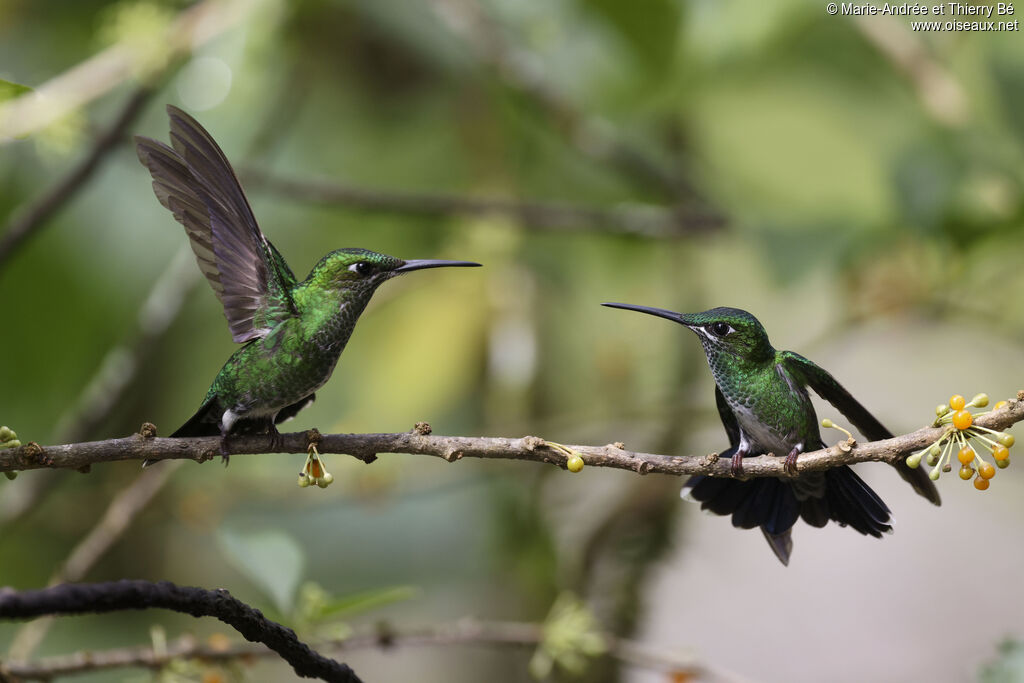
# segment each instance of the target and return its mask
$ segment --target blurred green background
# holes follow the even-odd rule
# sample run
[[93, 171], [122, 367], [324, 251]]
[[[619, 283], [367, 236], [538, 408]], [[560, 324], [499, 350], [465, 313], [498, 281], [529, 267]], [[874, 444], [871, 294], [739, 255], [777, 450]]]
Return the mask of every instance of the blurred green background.
[[[610, 443], [655, 453], [700, 454], [726, 447], [703, 354], [693, 335], [666, 322], [598, 307], [606, 300], [694, 311], [727, 304], [754, 312], [778, 347], [799, 350], [830, 370], [896, 433], [916, 429], [953, 393], [1015, 396], [1024, 360], [1024, 45], [1019, 32], [915, 34], [908, 19], [829, 17], [822, 2], [691, 0], [517, 2], [513, 0], [230, 2], [0, 2], [0, 78], [36, 89], [97, 54], [121, 55], [124, 73], [101, 73], [80, 105], [52, 97], [44, 107], [56, 118], [0, 145], [0, 217], [13, 217], [76, 164], [146, 76], [162, 83], [128, 132], [167, 140], [166, 102], [184, 107], [209, 129], [239, 170], [260, 225], [300, 276], [331, 249], [355, 245], [408, 258], [457, 258], [483, 262], [483, 270], [421, 273], [389, 283], [378, 292], [316, 404], [288, 426], [350, 432], [404, 431], [424, 419], [440, 434], [542, 437], [564, 443]], [[578, 475], [542, 465], [385, 455], [369, 466], [340, 455], [326, 458], [337, 483], [323, 492], [294, 486], [304, 456], [233, 457], [230, 466], [184, 464], [143, 485], [137, 462], [97, 466], [88, 474], [34, 471], [0, 484], [0, 586], [41, 587], [100, 521], [112, 500], [140, 486], [152, 486], [153, 500], [113, 523], [109, 550], [80, 566], [83, 580], [143, 578], [227, 589], [312, 639], [385, 621], [397, 629], [460, 619], [543, 621], [557, 595], [570, 589], [589, 606], [598, 628], [754, 681], [972, 680], [1003, 639], [1024, 635], [1024, 586], [1013, 579], [1024, 558], [1019, 538], [1024, 482], [1012, 466], [983, 495], [951, 474], [940, 481], [944, 507], [929, 507], [882, 464], [857, 469], [893, 508], [896, 534], [880, 543], [844, 529], [797, 526], [792, 566], [782, 568], [756, 532], [740, 532], [678, 500], [679, 480], [588, 468]], [[199, 277], [183, 231], [157, 202], [126, 135], [73, 200], [0, 266], [0, 423], [39, 443], [120, 437], [151, 421], [166, 435], [191, 415], [233, 347], [218, 302]], [[369, 650], [341, 654], [366, 681], [523, 681], [532, 650], [475, 645]], [[148, 644], [150, 625], [161, 624], [169, 637], [225, 631], [216, 623], [149, 611], [57, 620], [34, 655]], [[558, 680], [658, 682], [684, 679], [600, 657], [580, 677], [556, 669]], [[309, 581], [338, 598], [367, 597], [328, 625], [310, 622], [295, 587]], [[385, 193], [374, 208], [355, 200], [312, 201], [282, 179]], [[454, 199], [556, 203], [562, 219], [513, 211], [452, 211]], [[289, 681], [287, 666], [265, 661], [239, 670], [191, 668], [182, 675]], [[400, 208], [408, 193], [437, 199], [438, 210], [416, 213]], [[81, 680], [147, 680], [139, 669], [89, 675]], [[79, 73], [53, 87], [89, 90], [95, 77]], [[1, 658], [22, 625], [0, 624]], [[218, 28], [173, 24], [188, 9]], [[174, 40], [184, 40], [189, 56], [171, 59]]]

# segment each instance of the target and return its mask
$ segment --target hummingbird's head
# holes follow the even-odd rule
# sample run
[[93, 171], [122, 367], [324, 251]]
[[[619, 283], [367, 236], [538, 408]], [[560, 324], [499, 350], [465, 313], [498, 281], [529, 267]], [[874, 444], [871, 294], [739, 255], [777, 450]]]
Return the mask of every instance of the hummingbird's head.
[[698, 335], [709, 359], [719, 354], [726, 353], [741, 359], [752, 360], [764, 360], [772, 357], [774, 350], [762, 325], [753, 315], [741, 309], [722, 307], [715, 308], [699, 313], [678, 313], [662, 309], [635, 305], [604, 302], [604, 306], [636, 311], [668, 319], [686, 326]]
[[386, 280], [404, 273], [427, 268], [458, 266], [479, 266], [480, 264], [471, 262], [440, 260], [403, 260], [392, 256], [358, 248], [344, 248], [328, 253], [314, 268], [310, 277], [329, 287], [348, 289], [370, 293]]

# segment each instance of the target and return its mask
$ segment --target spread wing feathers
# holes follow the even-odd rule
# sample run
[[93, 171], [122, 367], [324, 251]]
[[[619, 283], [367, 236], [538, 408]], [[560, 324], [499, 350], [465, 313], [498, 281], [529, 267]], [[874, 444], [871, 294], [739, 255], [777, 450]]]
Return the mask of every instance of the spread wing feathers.
[[[837, 409], [870, 441], [892, 438], [893, 434], [887, 429], [830, 374], [805, 357], [790, 351], [781, 352], [781, 368], [803, 386], [808, 386]], [[916, 492], [936, 505], [942, 504], [939, 494], [924, 468], [910, 469], [902, 459], [896, 467], [902, 478], [913, 486]]]
[[200, 267], [222, 303], [234, 341], [243, 342], [266, 335], [275, 324], [295, 311], [290, 291], [297, 281], [279, 253], [260, 231], [240, 185], [228, 161], [214, 140], [194, 119], [175, 107], [167, 106], [171, 122], [171, 146], [143, 137], [136, 137], [138, 157], [151, 173], [154, 191], [158, 199], [185, 228]]

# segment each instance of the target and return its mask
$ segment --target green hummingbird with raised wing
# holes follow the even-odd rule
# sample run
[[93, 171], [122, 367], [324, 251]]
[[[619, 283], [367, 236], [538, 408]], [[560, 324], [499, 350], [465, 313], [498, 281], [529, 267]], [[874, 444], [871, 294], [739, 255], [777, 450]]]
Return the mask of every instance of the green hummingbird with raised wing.
[[[692, 314], [630, 304], [607, 303], [603, 306], [636, 311], [678, 322], [698, 335], [716, 384], [716, 405], [731, 446], [720, 455], [730, 458], [733, 476], [742, 476], [742, 458], [768, 453], [785, 456], [789, 478], [764, 477], [750, 480], [693, 476], [686, 482], [682, 494], [701, 503], [701, 508], [719, 515], [732, 515], [732, 525], [741, 528], [760, 528], [781, 563], [787, 564], [792, 550], [791, 529], [799, 518], [819, 528], [831, 520], [877, 538], [891, 530], [890, 510], [874, 491], [847, 465], [821, 472], [796, 473], [796, 462], [800, 453], [824, 448], [817, 417], [808, 393], [808, 387], [839, 410], [870, 441], [894, 436], [828, 372], [796, 352], [775, 350], [760, 322], [752, 314], [739, 309], [722, 307]], [[938, 506], [941, 502], [938, 491], [923, 469], [911, 469], [901, 459], [895, 468], [916, 492]]]
[[439, 260], [406, 260], [363, 249], [345, 248], [329, 252], [314, 267], [305, 280], [299, 282], [279, 252], [262, 233], [232, 167], [212, 136], [194, 119], [176, 107], [168, 106], [171, 145], [143, 137], [135, 137], [138, 158], [151, 174], [156, 197], [184, 227], [199, 266], [221, 302], [234, 341], [245, 344], [224, 363], [195, 414], [171, 435], [175, 437], [221, 435], [221, 450], [226, 462], [229, 435], [263, 433], [270, 435], [272, 449], [281, 445], [276, 425], [291, 418], [314, 400], [316, 391], [329, 379], [358, 319], [376, 289], [390, 278], [419, 269], [459, 266], [480, 266], [475, 262]]

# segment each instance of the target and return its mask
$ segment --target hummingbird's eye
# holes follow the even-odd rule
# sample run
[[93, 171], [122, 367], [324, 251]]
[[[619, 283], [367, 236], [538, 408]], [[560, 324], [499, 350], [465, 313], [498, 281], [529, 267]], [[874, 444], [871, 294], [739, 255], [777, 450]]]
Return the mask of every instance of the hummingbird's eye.
[[350, 266], [349, 270], [363, 276], [369, 275], [372, 271], [372, 267], [370, 263], [364, 261], [360, 261]]
[[734, 330], [728, 323], [721, 321], [710, 324], [709, 330], [715, 335], [719, 337], [724, 337]]

